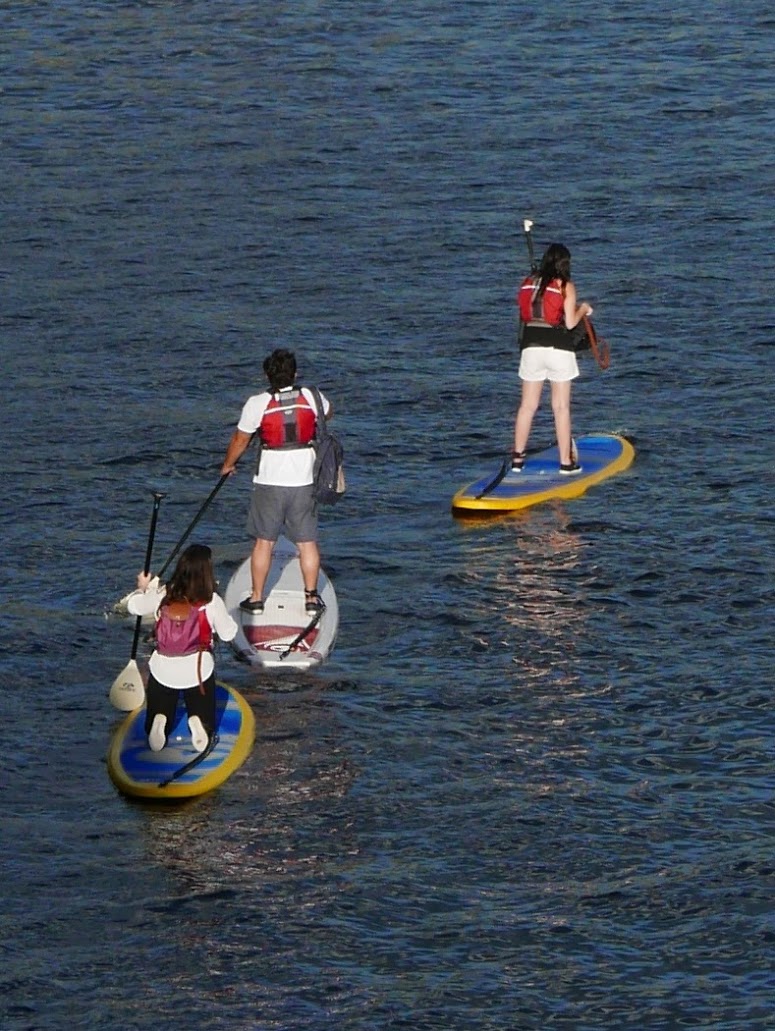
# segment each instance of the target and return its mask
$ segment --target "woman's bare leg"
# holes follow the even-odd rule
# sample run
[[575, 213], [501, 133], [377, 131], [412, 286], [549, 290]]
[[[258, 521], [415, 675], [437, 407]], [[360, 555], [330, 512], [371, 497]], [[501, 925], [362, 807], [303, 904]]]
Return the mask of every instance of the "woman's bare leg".
[[523, 380], [521, 402], [515, 418], [514, 451], [521, 453], [525, 451], [531, 430], [533, 419], [540, 402], [543, 386], [543, 381], [532, 382]]
[[571, 416], [570, 412], [571, 380], [551, 383], [551, 396], [559, 454], [561, 464], [568, 465], [571, 461]]

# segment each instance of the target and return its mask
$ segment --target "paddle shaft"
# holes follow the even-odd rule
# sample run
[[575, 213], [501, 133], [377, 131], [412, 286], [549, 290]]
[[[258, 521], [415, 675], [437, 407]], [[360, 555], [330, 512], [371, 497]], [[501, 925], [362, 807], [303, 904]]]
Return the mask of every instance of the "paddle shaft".
[[177, 555], [181, 548], [192, 532], [217, 493], [229, 477], [228, 473], [221, 476], [221, 477], [202, 505], [194, 518], [184, 532], [172, 552], [157, 574], [160, 578]]
[[[144, 565], [144, 575], [150, 574], [151, 559], [156, 528], [161, 500], [165, 495], [162, 493], [154, 492], [154, 502]], [[136, 658], [141, 629], [142, 617], [138, 616], [136, 620], [133, 642], [130, 661]]]
[[537, 267], [535, 259], [532, 236], [531, 234], [532, 222], [525, 220], [523, 223], [525, 236], [528, 252], [531, 273], [535, 274], [537, 271]]
[[588, 316], [583, 316], [582, 321], [584, 325], [592, 354], [599, 368], [604, 371], [610, 366], [610, 348], [606, 341], [598, 338], [594, 328]]

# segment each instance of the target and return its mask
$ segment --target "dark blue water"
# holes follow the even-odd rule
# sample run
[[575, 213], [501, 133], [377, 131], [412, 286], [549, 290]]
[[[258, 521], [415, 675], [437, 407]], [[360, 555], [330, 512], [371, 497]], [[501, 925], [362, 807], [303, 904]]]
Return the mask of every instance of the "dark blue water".
[[[0, 1025], [13, 1030], [158, 1028], [419, 1031], [758, 1029], [772, 1026], [775, 863], [771, 628], [775, 611], [770, 392], [774, 96], [772, 11], [764, 1], [575, 3], [566, 10], [499, 0], [400, 3], [70, 2], [2, 5], [0, 172], [4, 440], [0, 503], [3, 520], [3, 962], [0, 966]], [[277, 344], [296, 349], [303, 375], [331, 396], [347, 454], [348, 498], [325, 515], [321, 546], [342, 607], [339, 645], [319, 674], [260, 676], [221, 651], [218, 671], [253, 704], [259, 733], [250, 761], [214, 794], [170, 810], [126, 802], [112, 788], [103, 760], [117, 717], [106, 694], [129, 657], [133, 626], [108, 614], [143, 562], [153, 489], [165, 490], [154, 553], [162, 561], [212, 488], [243, 400], [262, 383], [261, 360]], [[574, 277], [614, 355], [605, 375], [587, 360], [573, 394], [575, 432], [625, 432], [638, 449], [634, 467], [580, 499], [486, 522], [452, 519], [451, 494], [498, 463], [509, 446], [518, 387], [512, 295], [527, 262], [520, 224], [532, 217], [538, 247], [559, 238], [574, 251]], [[242, 532], [250, 487], [247, 464], [207, 510], [196, 535], [216, 547], [222, 583], [249, 545]], [[549, 407], [538, 413], [532, 444], [552, 443]]]

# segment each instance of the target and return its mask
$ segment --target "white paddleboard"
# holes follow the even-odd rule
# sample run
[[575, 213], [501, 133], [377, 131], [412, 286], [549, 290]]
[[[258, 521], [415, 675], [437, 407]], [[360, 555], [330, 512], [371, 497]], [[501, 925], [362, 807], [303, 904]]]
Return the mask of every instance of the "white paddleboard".
[[250, 557], [245, 559], [230, 579], [224, 595], [226, 607], [240, 628], [232, 644], [239, 658], [254, 665], [266, 668], [310, 669], [323, 662], [333, 647], [337, 635], [339, 618], [337, 598], [332, 583], [321, 569], [317, 587], [326, 608], [317, 622], [305, 609], [304, 585], [296, 547], [282, 536], [275, 546], [271, 565], [264, 592], [264, 611], [260, 613], [246, 612], [239, 607], [241, 601], [251, 595]]

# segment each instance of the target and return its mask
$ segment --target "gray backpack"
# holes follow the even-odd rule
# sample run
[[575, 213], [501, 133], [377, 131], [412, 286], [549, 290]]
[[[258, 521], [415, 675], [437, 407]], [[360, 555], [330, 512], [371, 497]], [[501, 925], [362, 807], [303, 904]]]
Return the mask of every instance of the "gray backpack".
[[313, 473], [314, 483], [314, 493], [317, 503], [323, 505], [332, 505], [342, 497], [346, 489], [343, 465], [343, 448], [338, 438], [329, 432], [320, 393], [316, 387], [308, 387], [314, 396], [317, 413], [314, 445], [316, 454]]

